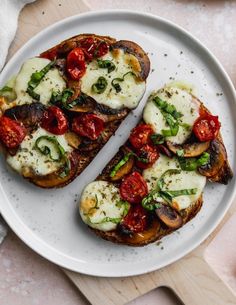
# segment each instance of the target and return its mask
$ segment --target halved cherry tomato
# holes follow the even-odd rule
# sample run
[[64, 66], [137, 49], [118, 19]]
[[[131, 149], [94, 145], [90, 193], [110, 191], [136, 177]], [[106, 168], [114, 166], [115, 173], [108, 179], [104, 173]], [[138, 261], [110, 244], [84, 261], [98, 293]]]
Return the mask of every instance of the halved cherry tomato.
[[129, 140], [133, 147], [138, 149], [142, 147], [144, 145], [150, 143], [150, 137], [154, 132], [150, 124], [140, 124], [132, 130], [130, 135]]
[[96, 41], [91, 37], [87, 37], [89, 38], [86, 38], [80, 41], [80, 46], [83, 50], [85, 57], [88, 60], [92, 60], [94, 56], [95, 48], [96, 50], [97, 45]]
[[65, 133], [68, 129], [68, 123], [67, 119], [65, 115], [60, 108], [59, 108], [55, 106], [51, 106], [45, 111], [42, 119], [41, 126], [48, 131], [52, 133], [57, 135], [61, 135]]
[[85, 57], [87, 60], [91, 60], [95, 57], [97, 58], [102, 56], [106, 54], [109, 50], [109, 48], [108, 44], [104, 41], [98, 41], [95, 39], [91, 37], [89, 37], [80, 41], [80, 47], [83, 49]]
[[147, 219], [148, 217], [147, 212], [141, 205], [137, 204], [138, 205], [135, 205], [130, 208], [128, 213], [124, 218], [121, 223], [121, 227], [122, 226], [129, 231], [136, 233], [140, 233], [140, 232], [144, 231], [147, 225]]
[[41, 58], [45, 58], [51, 60], [51, 61], [55, 59], [56, 59], [57, 55], [57, 47], [54, 47], [50, 49], [49, 50], [42, 53], [40, 55]]
[[0, 117], [0, 139], [5, 146], [9, 148], [14, 148], [18, 147], [25, 137], [27, 132], [27, 131], [23, 124], [17, 121], [12, 119], [5, 116]]
[[79, 135], [87, 137], [92, 140], [96, 140], [104, 129], [104, 122], [101, 118], [94, 114], [82, 114], [79, 116], [74, 118], [72, 124], [72, 130]]
[[221, 124], [220, 123], [218, 119], [218, 116], [214, 116], [209, 114], [205, 114], [205, 115], [199, 117], [195, 122], [193, 127], [193, 131], [196, 137], [202, 142], [212, 140], [216, 138], [220, 129]]
[[120, 189], [120, 194], [122, 199], [127, 201], [131, 203], [140, 203], [143, 198], [147, 195], [148, 191], [147, 183], [146, 182], [139, 172], [134, 172], [124, 178], [121, 184]]
[[138, 150], [137, 155], [139, 159], [136, 162], [136, 164], [139, 168], [146, 169], [152, 166], [159, 157], [159, 154], [157, 150], [152, 146], [148, 144], [147, 144], [143, 146]]
[[94, 53], [94, 57], [98, 58], [99, 57], [103, 56], [109, 51], [109, 47], [107, 43], [104, 41], [99, 41]]
[[85, 74], [86, 70], [85, 57], [82, 48], [75, 48], [68, 54], [67, 59], [67, 70], [71, 78], [75, 80], [78, 80]]

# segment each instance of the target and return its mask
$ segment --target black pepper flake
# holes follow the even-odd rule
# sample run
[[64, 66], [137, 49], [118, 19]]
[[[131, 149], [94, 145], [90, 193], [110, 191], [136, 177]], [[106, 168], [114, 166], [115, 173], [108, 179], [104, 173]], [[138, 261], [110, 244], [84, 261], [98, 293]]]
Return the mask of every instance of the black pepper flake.
[[42, 15], [46, 14], [44, 13], [46, 12], [42, 11]]
[[191, 71], [191, 74], [195, 73], [193, 72], [195, 71]]
[[164, 56], [167, 57], [169, 55], [165, 53]]
[[180, 55], [183, 54], [183, 51], [180, 51]]

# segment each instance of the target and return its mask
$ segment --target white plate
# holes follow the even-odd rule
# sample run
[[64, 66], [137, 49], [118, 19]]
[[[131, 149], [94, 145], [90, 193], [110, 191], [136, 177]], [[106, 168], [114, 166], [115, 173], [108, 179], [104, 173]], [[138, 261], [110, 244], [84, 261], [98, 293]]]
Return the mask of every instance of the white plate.
[[0, 86], [13, 74], [16, 73], [25, 59], [36, 55], [63, 40], [79, 33], [94, 33], [113, 36], [118, 39], [130, 39], [140, 44], [149, 54], [153, 71], [148, 78], [146, 93], [137, 110], [127, 118], [116, 134], [102, 150], [89, 166], [75, 181], [65, 188], [57, 190], [40, 189], [32, 185], [8, 169], [2, 156], [0, 178], [1, 185], [0, 194], [0, 211], [10, 226], [22, 240], [38, 253], [57, 264], [72, 270], [92, 275], [117, 277], [135, 275], [148, 272], [165, 266], [175, 261], [185, 255], [197, 246], [209, 235], [219, 222], [229, 207], [235, 191], [235, 178], [227, 186], [212, 184], [208, 184], [204, 193], [204, 204], [199, 214], [189, 223], [175, 233], [165, 238], [159, 246], [155, 243], [142, 248], [135, 248], [117, 245], [102, 240], [93, 235], [81, 221], [77, 212], [77, 202], [84, 185], [94, 179], [128, 136], [130, 130], [137, 122], [147, 98], [152, 90], [159, 88], [173, 78], [186, 81], [195, 85], [199, 97], [214, 114], [218, 114], [222, 123], [222, 131], [232, 168], [235, 168], [235, 145], [236, 133], [234, 124], [236, 112], [235, 96], [232, 84], [222, 67], [211, 53], [187, 32], [170, 22], [151, 15], [118, 10], [88, 13], [66, 19], [49, 27], [34, 37], [24, 45], [7, 64], [0, 77]]

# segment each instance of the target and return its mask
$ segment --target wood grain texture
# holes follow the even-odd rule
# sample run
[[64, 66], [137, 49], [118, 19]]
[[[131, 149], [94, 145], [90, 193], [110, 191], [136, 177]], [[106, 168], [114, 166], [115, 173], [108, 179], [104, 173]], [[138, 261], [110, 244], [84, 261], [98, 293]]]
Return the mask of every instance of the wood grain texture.
[[[147, 274], [139, 276], [122, 278], [103, 278], [87, 276], [66, 270], [63, 270], [71, 280], [80, 290], [93, 305], [122, 305], [144, 294], [157, 287], [166, 286], [172, 289], [186, 305], [197, 305], [201, 304], [208, 305], [232, 305], [236, 303], [236, 299], [231, 291], [214, 272], [204, 259], [204, 251], [213, 238], [232, 214], [236, 212], [236, 200], [227, 215], [218, 227], [203, 244], [194, 251], [182, 259], [171, 265], [160, 270]], [[9, 58], [31, 37], [47, 26], [63, 18], [83, 12], [88, 11], [89, 7], [81, 0], [38, 0], [35, 4], [26, 6], [22, 12], [19, 19], [19, 26], [16, 37], [10, 49]]]

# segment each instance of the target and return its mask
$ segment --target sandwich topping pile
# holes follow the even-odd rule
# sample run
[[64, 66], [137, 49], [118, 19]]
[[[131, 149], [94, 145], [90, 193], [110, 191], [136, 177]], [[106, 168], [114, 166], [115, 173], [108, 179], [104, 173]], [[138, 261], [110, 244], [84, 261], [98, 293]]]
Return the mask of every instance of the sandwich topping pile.
[[211, 114], [199, 100], [188, 90], [180, 85], [173, 83], [157, 91], [150, 96], [144, 109], [141, 122], [131, 131], [128, 141], [123, 145], [115, 156], [107, 165], [97, 180], [87, 185], [82, 194], [80, 204], [80, 215], [84, 222], [99, 236], [110, 241], [135, 246], [142, 246], [155, 241], [177, 229], [190, 220], [197, 214], [203, 203], [202, 195], [207, 180], [227, 184], [232, 177], [232, 172], [228, 163], [226, 151], [220, 133], [220, 123], [218, 117]]
[[[131, 41], [123, 40], [117, 41], [113, 38], [91, 34], [82, 34], [66, 40], [37, 56], [25, 61], [20, 70], [0, 91], [0, 143], [8, 164], [15, 171], [36, 185], [45, 188], [63, 187], [76, 178], [89, 164], [114, 133], [132, 109], [137, 107], [145, 91], [147, 78], [150, 70], [150, 64], [148, 56], [140, 46]], [[232, 177], [232, 173], [227, 157], [226, 150], [220, 132], [221, 125], [218, 116], [212, 114], [189, 88], [180, 83], [172, 83], [151, 94], [144, 108], [142, 118], [138, 124], [131, 132], [128, 139], [98, 177], [86, 186], [81, 195], [79, 207], [81, 218], [88, 227], [101, 238], [117, 243], [134, 246], [143, 246], [155, 241], [179, 228], [193, 218], [199, 211], [203, 202], [203, 191], [207, 181], [227, 184]]]
[[15, 171], [35, 184], [43, 188], [61, 187], [69, 183], [82, 172], [112, 135], [129, 112], [137, 106], [145, 91], [145, 82], [149, 73], [150, 65], [148, 57], [141, 47], [130, 41], [117, 41], [113, 38], [88, 34], [83, 34], [71, 38], [48, 50], [37, 57], [27, 60], [22, 66], [18, 74], [9, 81], [0, 91], [0, 141], [4, 150], [7, 162]]

